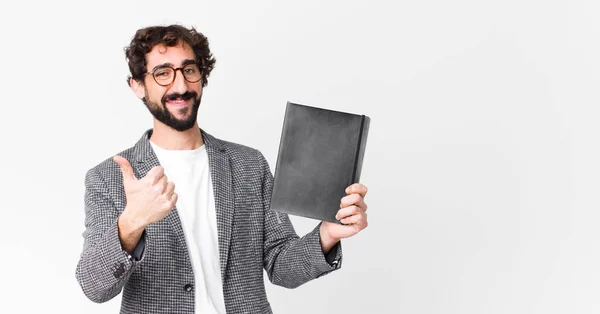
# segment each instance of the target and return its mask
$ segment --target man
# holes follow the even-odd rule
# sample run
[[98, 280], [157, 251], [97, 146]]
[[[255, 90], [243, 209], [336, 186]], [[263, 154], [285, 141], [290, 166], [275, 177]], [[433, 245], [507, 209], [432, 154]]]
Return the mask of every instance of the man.
[[291, 288], [340, 268], [342, 255], [340, 239], [352, 236], [367, 226], [365, 195], [368, 189], [362, 184], [350, 185], [341, 201], [337, 216], [345, 225], [322, 222], [311, 232], [301, 238], [296, 234], [288, 216], [269, 209], [273, 178], [266, 160], [258, 150], [219, 139], [205, 132], [197, 123], [197, 114], [203, 91], [215, 63], [205, 35], [178, 25], [164, 27], [150, 27], [138, 30], [126, 51], [131, 73], [128, 83], [154, 116], [153, 129], [148, 129], [134, 146], [104, 161], [86, 173], [84, 248], [75, 274], [85, 295], [94, 302], [106, 302], [123, 291], [121, 313], [272, 313], [264, 288], [262, 268], [266, 270], [271, 283]]

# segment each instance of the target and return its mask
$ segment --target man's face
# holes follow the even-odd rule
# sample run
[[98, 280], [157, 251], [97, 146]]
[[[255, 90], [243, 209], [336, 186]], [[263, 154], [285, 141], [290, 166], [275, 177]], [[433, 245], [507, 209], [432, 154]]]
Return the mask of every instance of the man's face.
[[[184, 80], [183, 69], [175, 71], [175, 76], [173, 81], [165, 86], [159, 85], [151, 74], [147, 74], [144, 78], [144, 84], [142, 85], [134, 81], [132, 86], [137, 96], [141, 98], [151, 113], [157, 120], [178, 131], [184, 131], [194, 127], [197, 119], [197, 115], [201, 100], [202, 94], [202, 80], [194, 83]], [[146, 56], [147, 71], [151, 72], [163, 66], [170, 66], [173, 68], [179, 68], [189, 64], [195, 64], [195, 55], [190, 46], [186, 43], [180, 42], [180, 44], [172, 47], [168, 47], [161, 45], [156, 45]]]

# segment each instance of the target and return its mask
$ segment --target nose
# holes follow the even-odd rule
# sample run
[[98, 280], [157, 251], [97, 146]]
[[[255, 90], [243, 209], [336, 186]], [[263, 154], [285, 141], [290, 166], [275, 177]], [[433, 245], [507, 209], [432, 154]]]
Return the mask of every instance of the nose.
[[175, 71], [174, 75], [174, 79], [172, 83], [171, 90], [174, 92], [181, 94], [185, 93], [188, 89], [182, 70], [183, 69], [179, 69]]

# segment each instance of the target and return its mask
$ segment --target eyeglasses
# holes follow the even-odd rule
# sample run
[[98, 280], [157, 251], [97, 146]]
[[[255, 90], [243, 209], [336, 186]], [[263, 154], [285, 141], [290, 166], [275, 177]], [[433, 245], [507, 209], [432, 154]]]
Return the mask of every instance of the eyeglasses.
[[144, 75], [152, 75], [157, 84], [163, 86], [167, 86], [171, 84], [174, 80], [176, 75], [176, 71], [180, 69], [185, 80], [191, 83], [199, 82], [202, 78], [201, 72], [197, 64], [189, 64], [182, 67], [176, 68], [169, 66], [162, 66], [157, 68], [150, 72], [145, 73]]

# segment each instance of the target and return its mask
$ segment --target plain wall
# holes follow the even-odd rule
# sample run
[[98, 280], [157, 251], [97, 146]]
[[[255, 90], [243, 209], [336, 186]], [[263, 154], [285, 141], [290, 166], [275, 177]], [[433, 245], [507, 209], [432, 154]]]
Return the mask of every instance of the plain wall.
[[[368, 115], [372, 118], [361, 181], [368, 186], [369, 227], [355, 237], [343, 241], [344, 261], [342, 269], [291, 291], [267, 283], [269, 299], [275, 313], [600, 313], [600, 253], [598, 249], [600, 208], [600, 96], [600, 3], [596, 1], [507, 0], [339, 1], [57, 1], [16, 1], [0, 4], [1, 48], [1, 138], [0, 301], [0, 313], [119, 313], [120, 296], [105, 304], [94, 304], [83, 295], [74, 274], [82, 247], [84, 175], [89, 168], [135, 143], [152, 124], [151, 116], [125, 83], [128, 72], [123, 50], [137, 29], [154, 24], [183, 23], [207, 35], [217, 63], [205, 91], [199, 115], [200, 126], [217, 137], [261, 149], [274, 171], [286, 101], [290, 101], [332, 109]], [[302, 235], [314, 227], [317, 221], [292, 217], [297, 232]]]

